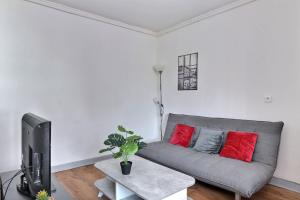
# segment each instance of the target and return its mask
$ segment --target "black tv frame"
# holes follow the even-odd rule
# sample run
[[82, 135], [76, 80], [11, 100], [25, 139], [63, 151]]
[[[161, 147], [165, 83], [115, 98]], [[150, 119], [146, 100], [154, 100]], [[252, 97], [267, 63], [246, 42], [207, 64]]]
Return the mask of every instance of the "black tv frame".
[[28, 113], [23, 116], [22, 121], [22, 163], [21, 168], [22, 172], [20, 184], [17, 186], [17, 190], [22, 194], [30, 197], [35, 198], [37, 193], [42, 190], [46, 190], [51, 195], [51, 122], [38, 116], [31, 113]]
[[3, 195], [3, 189], [2, 180], [0, 176], [0, 200], [4, 200], [4, 195], [3, 197], [4, 193]]

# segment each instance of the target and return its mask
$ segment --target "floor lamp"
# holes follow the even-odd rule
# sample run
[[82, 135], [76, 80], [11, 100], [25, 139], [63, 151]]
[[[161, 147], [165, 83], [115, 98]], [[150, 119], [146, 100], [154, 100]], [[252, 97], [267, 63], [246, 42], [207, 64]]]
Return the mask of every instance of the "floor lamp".
[[162, 74], [164, 70], [164, 66], [160, 65], [157, 65], [153, 67], [155, 72], [159, 74], [159, 100], [155, 99], [154, 98], [154, 103], [155, 103], [159, 106], [160, 116], [160, 127], [161, 137], [161, 141], [163, 138], [163, 132], [162, 127], [164, 111], [163, 99], [162, 92]]

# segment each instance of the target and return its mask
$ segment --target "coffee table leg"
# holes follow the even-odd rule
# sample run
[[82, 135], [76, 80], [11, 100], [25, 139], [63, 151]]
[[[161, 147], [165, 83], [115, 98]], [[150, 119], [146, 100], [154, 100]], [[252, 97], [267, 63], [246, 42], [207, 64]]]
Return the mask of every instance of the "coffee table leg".
[[98, 194], [98, 197], [101, 198], [104, 196], [104, 193], [100, 191]]
[[187, 194], [187, 189], [185, 189], [172, 195], [163, 199], [164, 200], [186, 200], [188, 199]]
[[115, 184], [116, 200], [120, 200], [130, 196], [134, 195], [134, 193], [126, 188], [120, 184], [119, 183], [115, 183]]

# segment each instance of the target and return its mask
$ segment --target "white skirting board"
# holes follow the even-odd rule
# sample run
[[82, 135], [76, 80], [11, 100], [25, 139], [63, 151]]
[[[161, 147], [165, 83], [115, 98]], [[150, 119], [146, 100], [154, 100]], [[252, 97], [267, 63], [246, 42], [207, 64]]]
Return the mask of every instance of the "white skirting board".
[[275, 177], [273, 177], [270, 182], [269, 184], [283, 188], [296, 192], [300, 193], [300, 184], [289, 181]]
[[105, 155], [107, 156], [102, 156], [88, 159], [72, 162], [60, 165], [52, 166], [51, 171], [52, 169], [52, 173], [54, 173], [67, 170], [76, 168], [80, 167], [94, 164], [100, 161], [108, 159], [113, 157], [110, 155]]

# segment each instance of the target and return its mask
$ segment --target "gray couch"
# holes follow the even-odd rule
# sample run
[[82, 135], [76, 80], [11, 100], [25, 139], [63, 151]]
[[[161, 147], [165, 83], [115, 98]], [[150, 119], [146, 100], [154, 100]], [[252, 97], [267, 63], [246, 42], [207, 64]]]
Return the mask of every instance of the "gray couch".
[[[276, 168], [279, 147], [282, 129], [284, 124], [283, 122], [270, 122], [232, 119], [216, 118], [173, 114], [169, 114], [165, 134], [162, 142], [156, 142], [148, 144], [148, 146], [140, 151], [138, 155], [145, 158], [182, 172], [192, 176], [198, 180], [236, 193], [235, 199], [241, 199], [241, 196], [249, 198], [270, 181]], [[222, 130], [226, 133], [231, 130], [241, 131], [258, 132], [258, 138], [253, 157], [253, 162], [249, 163], [237, 160], [221, 157], [217, 154], [209, 154], [198, 152], [190, 148], [185, 148], [168, 143], [174, 128], [179, 123], [190, 125], [196, 127], [203, 127]]]

